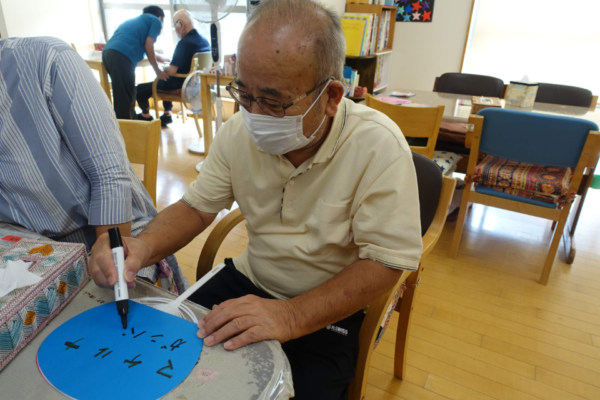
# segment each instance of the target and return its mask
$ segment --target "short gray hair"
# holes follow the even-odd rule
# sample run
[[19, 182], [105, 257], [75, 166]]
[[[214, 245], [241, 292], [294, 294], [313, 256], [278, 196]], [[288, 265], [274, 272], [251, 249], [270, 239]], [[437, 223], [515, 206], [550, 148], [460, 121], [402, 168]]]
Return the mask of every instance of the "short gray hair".
[[310, 39], [313, 43], [317, 65], [316, 78], [318, 82], [331, 76], [340, 81], [343, 77], [343, 67], [345, 63], [345, 39], [339, 18], [336, 13], [327, 7], [313, 0], [264, 0], [256, 9], [248, 22], [256, 25], [263, 19], [274, 31], [280, 25], [290, 26]]

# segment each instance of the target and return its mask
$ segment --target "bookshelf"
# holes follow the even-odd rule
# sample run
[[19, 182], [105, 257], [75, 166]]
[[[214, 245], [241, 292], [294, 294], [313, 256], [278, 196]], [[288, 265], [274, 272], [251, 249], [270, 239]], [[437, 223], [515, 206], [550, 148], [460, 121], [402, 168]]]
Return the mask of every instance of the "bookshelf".
[[[346, 13], [361, 13], [376, 14], [378, 17], [378, 21], [382, 21], [382, 14], [384, 10], [390, 10], [392, 15], [389, 22], [389, 37], [387, 47], [380, 51], [384, 52], [392, 50], [393, 40], [394, 37], [395, 19], [397, 8], [398, 7], [376, 5], [364, 4], [350, 3], [346, 3]], [[379, 42], [379, 33], [378, 31], [377, 39]]]
[[[358, 86], [366, 87], [368, 93], [373, 94], [385, 89], [388, 85], [391, 72], [392, 50], [393, 44], [397, 7], [380, 5], [366, 4], [363, 2], [369, 0], [348, 0], [346, 4], [346, 13], [376, 14], [379, 25], [382, 20], [383, 11], [391, 11], [391, 18], [389, 18], [388, 37], [387, 45], [384, 49], [378, 50], [374, 54], [360, 57], [350, 56], [346, 56], [346, 65], [356, 70], [360, 76]], [[381, 34], [385, 32], [385, 29], [378, 29], [377, 34], [377, 42], [379, 42]], [[353, 100], [359, 100], [354, 97]]]

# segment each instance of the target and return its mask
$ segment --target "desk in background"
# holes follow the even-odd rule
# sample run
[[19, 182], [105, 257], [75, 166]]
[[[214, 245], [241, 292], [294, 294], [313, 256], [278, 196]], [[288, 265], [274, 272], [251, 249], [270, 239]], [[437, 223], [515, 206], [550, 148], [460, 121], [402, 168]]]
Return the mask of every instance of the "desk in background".
[[[105, 92], [109, 100], [112, 104], [111, 86], [109, 81], [108, 74], [102, 62], [102, 58], [101, 56], [102, 52], [98, 51], [92, 51], [86, 54], [80, 54], [81, 56], [88, 65], [90, 69], [97, 70], [100, 76], [100, 84]], [[139, 62], [137, 66], [144, 68], [143, 73], [143, 80], [146, 81], [145, 72], [145, 67], [149, 67], [151, 64], [146, 58]]]

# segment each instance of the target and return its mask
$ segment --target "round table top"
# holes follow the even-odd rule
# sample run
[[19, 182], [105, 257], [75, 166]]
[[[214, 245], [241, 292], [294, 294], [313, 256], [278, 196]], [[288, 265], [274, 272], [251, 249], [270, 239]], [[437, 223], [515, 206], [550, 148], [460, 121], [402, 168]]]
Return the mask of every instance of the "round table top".
[[[271, 340], [249, 345], [234, 351], [227, 351], [220, 345], [212, 347], [204, 346], [199, 361], [184, 382], [163, 398], [168, 400], [201, 399], [254, 399], [258, 400], [287, 399], [294, 394], [290, 365], [279, 342]], [[49, 400], [56, 400], [67, 398], [51, 387], [40, 374], [35, 363], [38, 348], [47, 336], [62, 323], [88, 309], [114, 300], [113, 290], [99, 288], [94, 282], [90, 281], [54, 319], [27, 345], [18, 354], [0, 373], [0, 387], [2, 387], [2, 398], [41, 398]], [[137, 280], [136, 288], [129, 290], [130, 298], [134, 299], [142, 297], [176, 297], [170, 293], [144, 281]], [[38, 234], [0, 222], [0, 245], [4, 244], [1, 238], [8, 234], [41, 240]], [[185, 303], [196, 315], [200, 320], [209, 310], [196, 304], [186, 301]]]

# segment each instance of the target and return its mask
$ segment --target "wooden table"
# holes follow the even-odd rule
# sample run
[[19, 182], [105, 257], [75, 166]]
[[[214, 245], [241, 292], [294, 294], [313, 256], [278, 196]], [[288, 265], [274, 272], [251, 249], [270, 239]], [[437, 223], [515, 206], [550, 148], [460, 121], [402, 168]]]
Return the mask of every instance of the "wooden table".
[[[469, 95], [460, 95], [447, 93], [405, 89], [393, 89], [393, 91], [407, 92], [411, 92], [416, 95], [409, 99], [414, 103], [418, 103], [433, 106], [445, 105], [445, 107], [443, 119], [449, 121], [467, 123], [470, 113], [471, 105], [459, 105], [460, 100], [471, 100], [473, 96]], [[565, 247], [566, 263], [572, 264], [576, 254], [576, 247], [574, 239], [575, 232], [587, 192], [592, 182], [594, 174], [594, 170], [588, 170], [584, 175], [573, 209], [563, 233], [563, 239]], [[541, 103], [535, 103], [533, 108], [530, 112], [552, 115], [565, 116], [584, 119], [594, 122], [600, 126], [600, 108], [594, 108], [569, 106]], [[502, 108], [518, 110], [524, 111], [516, 107], [505, 106], [505, 100], [501, 99]], [[384, 92], [383, 96], [388, 95], [392, 90]]]
[[[287, 399], [293, 395], [293, 384], [289, 362], [278, 341], [269, 340], [249, 345], [235, 351], [226, 351], [222, 345], [203, 348], [200, 359], [188, 377], [175, 389], [164, 398], [169, 400], [182, 399], [236, 399], [278, 400]], [[112, 290], [100, 288], [91, 280], [54, 319], [28, 344], [19, 353], [0, 373], [1, 399], [34, 399], [59, 400], [67, 398], [46, 382], [36, 367], [36, 357], [38, 349], [46, 337], [60, 325], [80, 313], [102, 304], [114, 301], [114, 294]], [[174, 298], [173, 294], [139, 279], [135, 288], [128, 291], [131, 299], [156, 296]], [[0, 233], [40, 240], [39, 235], [22, 228], [0, 222]], [[185, 303], [200, 320], [209, 310], [196, 304], [186, 301]]]
[[[111, 86], [108, 78], [108, 74], [102, 62], [101, 56], [101, 52], [90, 52], [86, 54], [80, 54], [84, 60], [88, 65], [92, 69], [98, 71], [100, 76], [100, 84], [105, 92], [109, 100], [112, 104]], [[151, 65], [148, 59], [146, 58], [139, 62], [137, 66], [144, 68]], [[144, 82], [145, 80], [145, 69], [144, 71]]]
[[[213, 135], [212, 122], [213, 118], [212, 111], [212, 106], [205, 106], [211, 104], [211, 100], [210, 85], [216, 85], [216, 75], [202, 73], [201, 76], [201, 89], [200, 89], [202, 105], [203, 105], [202, 110], [203, 130], [204, 136], [204, 145], [205, 157], [207, 157], [209, 153], [209, 149], [213, 140]], [[225, 86], [235, 79], [235, 76], [231, 76], [221, 75], [219, 78], [219, 84], [223, 87]]]
[[[392, 91], [411, 92], [416, 95], [409, 98], [413, 103], [419, 103], [434, 106], [444, 105], [445, 108], [443, 120], [467, 123], [470, 114], [471, 106], [458, 104], [460, 100], [471, 100], [473, 96], [469, 95], [461, 95], [446, 93], [427, 91], [404, 89], [395, 89], [384, 92], [383, 96], [388, 96]], [[554, 104], [535, 103], [534, 107], [531, 112], [572, 117], [586, 119], [594, 122], [600, 125], [600, 109], [591, 110], [590, 108], [558, 105]], [[505, 100], [501, 99], [502, 107], [509, 109], [522, 110], [522, 109], [511, 107], [505, 107]]]

